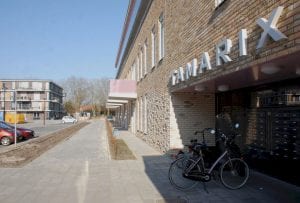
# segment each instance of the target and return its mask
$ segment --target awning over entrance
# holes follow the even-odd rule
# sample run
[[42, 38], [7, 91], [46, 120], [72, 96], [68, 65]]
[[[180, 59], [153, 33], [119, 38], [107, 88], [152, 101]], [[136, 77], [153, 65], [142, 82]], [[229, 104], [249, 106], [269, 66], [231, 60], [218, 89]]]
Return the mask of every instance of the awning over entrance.
[[[171, 87], [171, 92], [196, 92], [211, 93], [222, 92], [239, 89], [243, 88], [256, 86], [279, 81], [290, 79], [300, 78], [300, 61], [299, 63], [300, 52], [295, 52], [295, 53], [271, 60], [264, 63], [258, 64], [250, 64], [244, 68], [237, 67], [227, 70], [222, 69], [222, 74], [217, 68], [210, 70], [206, 72], [205, 76], [194, 77], [188, 81], [181, 82], [181, 83]], [[219, 72], [217, 74], [213, 72]]]
[[110, 82], [108, 98], [106, 105], [107, 108], [117, 108], [123, 105], [124, 104], [128, 103], [129, 100], [133, 100], [137, 98], [136, 87], [136, 81], [132, 80], [110, 80]]

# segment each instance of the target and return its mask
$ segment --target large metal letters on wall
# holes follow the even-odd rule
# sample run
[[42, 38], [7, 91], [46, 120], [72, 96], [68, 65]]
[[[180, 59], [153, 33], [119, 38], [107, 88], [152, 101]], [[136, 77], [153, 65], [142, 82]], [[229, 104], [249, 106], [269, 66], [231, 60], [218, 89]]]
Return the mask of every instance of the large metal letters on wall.
[[[199, 60], [200, 65], [198, 68], [198, 59], [194, 58], [192, 61], [187, 63], [185, 68], [181, 67], [177, 68], [176, 70], [172, 72], [171, 79], [172, 87], [179, 83], [185, 81], [189, 80], [191, 77], [195, 77], [202, 73], [206, 70], [212, 69], [209, 53], [204, 51]], [[263, 31], [258, 42], [256, 49], [260, 49], [264, 46], [267, 39], [270, 38], [276, 41], [282, 40], [288, 37], [281, 32], [276, 26], [284, 7], [280, 6], [273, 10], [268, 20], [264, 18], [259, 18], [257, 21], [257, 25], [261, 27]], [[225, 39], [218, 43], [215, 50], [216, 58], [216, 65], [217, 67], [232, 61], [229, 55], [231, 53], [232, 43], [231, 39]], [[242, 28], [239, 34], [239, 56], [243, 56], [247, 55], [247, 30]]]

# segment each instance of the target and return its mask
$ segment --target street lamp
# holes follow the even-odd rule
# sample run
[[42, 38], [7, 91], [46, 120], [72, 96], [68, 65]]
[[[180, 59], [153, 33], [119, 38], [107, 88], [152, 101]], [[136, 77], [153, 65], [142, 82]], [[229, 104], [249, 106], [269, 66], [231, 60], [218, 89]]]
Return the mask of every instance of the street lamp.
[[43, 106], [44, 115], [43, 116], [43, 124], [45, 127], [46, 114], [45, 116], [46, 112], [46, 106], [45, 108], [46, 102], [46, 98], [44, 98], [43, 103], [44, 103]]
[[4, 104], [3, 107], [3, 119], [5, 122], [5, 110], [6, 112], [5, 105], [5, 101], [6, 103], [5, 98], [5, 93], [6, 87], [4, 81], [2, 84], [3, 96], [4, 94], [3, 101], [4, 99], [3, 104]]
[[15, 89], [13, 89], [13, 98], [15, 109], [14, 125], [14, 130], [15, 146], [16, 148], [17, 142], [17, 129], [16, 125], [17, 121], [17, 99], [16, 95], [17, 97], [16, 93], [17, 93]]

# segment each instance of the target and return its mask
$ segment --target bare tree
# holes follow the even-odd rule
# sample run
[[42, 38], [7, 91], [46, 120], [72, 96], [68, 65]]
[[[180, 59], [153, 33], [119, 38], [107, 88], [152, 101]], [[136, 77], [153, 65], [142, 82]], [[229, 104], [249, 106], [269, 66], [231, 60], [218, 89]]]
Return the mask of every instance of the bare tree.
[[97, 110], [100, 111], [104, 107], [107, 99], [108, 93], [108, 81], [110, 80], [103, 78], [105, 79], [98, 79], [90, 80], [89, 83], [88, 97], [87, 104], [91, 104], [93, 106], [93, 110], [94, 114]]
[[85, 105], [90, 105], [93, 107], [93, 111], [95, 114], [96, 110], [101, 110], [102, 107], [104, 107], [107, 99], [109, 88], [109, 79], [105, 78], [99, 79], [89, 79], [73, 77], [71, 77], [60, 83], [66, 93], [65, 103], [66, 102], [72, 102], [74, 106], [76, 111], [79, 112], [80, 108], [80, 106]]

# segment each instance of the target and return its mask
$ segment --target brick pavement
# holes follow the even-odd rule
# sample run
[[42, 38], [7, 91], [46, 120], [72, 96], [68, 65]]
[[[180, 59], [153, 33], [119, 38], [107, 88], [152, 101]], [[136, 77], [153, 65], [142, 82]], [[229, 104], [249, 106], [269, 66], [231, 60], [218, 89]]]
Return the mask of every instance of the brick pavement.
[[137, 160], [119, 161], [110, 160], [104, 120], [92, 120], [91, 124], [78, 131], [74, 136], [58, 145], [27, 165], [21, 168], [0, 168], [0, 203], [7, 203], [25, 202], [36, 203], [45, 202], [58, 203], [92, 203], [97, 202], [128, 203], [199, 202], [296, 202], [300, 200], [300, 189], [285, 183], [257, 173], [252, 173], [248, 184], [242, 189], [235, 191], [229, 190], [217, 183], [211, 182], [207, 184], [208, 193], [204, 191], [201, 185], [193, 190], [188, 192], [182, 192], [175, 189], [170, 185], [167, 177], [168, 169], [171, 159], [168, 157], [156, 151], [143, 142], [126, 131], [120, 132], [120, 138], [124, 139], [137, 158]]

